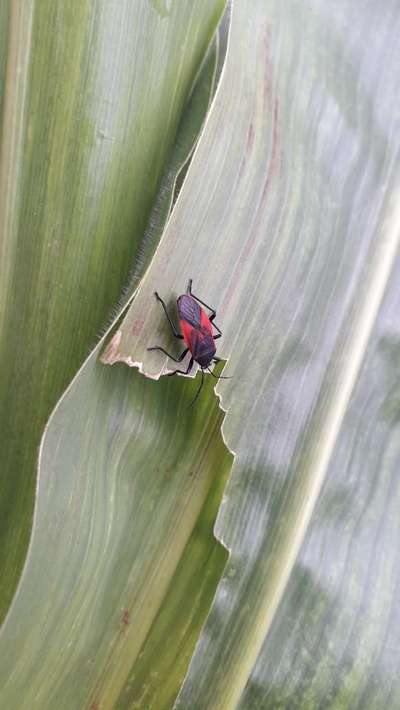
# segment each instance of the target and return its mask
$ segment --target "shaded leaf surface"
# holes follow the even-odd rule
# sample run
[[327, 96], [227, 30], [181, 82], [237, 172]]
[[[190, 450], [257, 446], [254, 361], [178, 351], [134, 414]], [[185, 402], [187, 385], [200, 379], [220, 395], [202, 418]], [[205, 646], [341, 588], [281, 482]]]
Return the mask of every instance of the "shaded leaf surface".
[[[186, 477], [179, 474], [185, 458], [174, 453], [182, 449], [174, 433], [176, 427], [165, 427], [163, 396], [177, 412], [187, 408], [173, 382], [161, 395], [160, 415], [150, 429], [159, 432], [159, 461], [152, 472], [145, 466], [154, 446], [150, 431], [142, 432], [142, 401], [150, 396], [146, 383], [124, 368], [110, 375], [109, 370], [97, 364], [98, 346], [53, 414], [41, 449], [37, 503], [32, 541], [24, 574], [1, 635], [0, 646], [1, 703], [9, 707], [70, 708], [95, 706], [110, 707], [130, 701], [130, 684], [123, 693], [125, 679], [147, 633], [151, 628], [147, 655], [156, 656], [159, 627], [171, 626], [179, 616], [180, 631], [175, 646], [169, 645], [169, 657], [160, 664], [157, 680], [166, 697], [174, 698], [183, 679], [195, 641], [226, 559], [226, 553], [212, 536], [212, 528], [231, 461], [219, 438], [221, 416], [216, 407], [207, 406], [189, 436], [181, 427], [180, 437], [199, 447], [200, 455]], [[134, 278], [149, 258], [170, 209], [176, 178], [191, 152], [206, 111], [221, 62], [221, 48], [217, 40], [201, 70], [179, 126], [178, 136], [162, 178], [162, 186], [153, 207]], [[181, 592], [169, 600], [170, 578]], [[159, 504], [174, 501], [165, 518]], [[146, 684], [147, 667], [143, 665], [138, 681]], [[189, 605], [184, 596], [187, 589], [197, 601]], [[158, 608], [165, 593], [168, 601], [160, 614]], [[137, 602], [141, 595], [145, 614], [140, 612]], [[133, 528], [137, 531], [136, 544], [132, 545]], [[167, 543], [170, 538], [170, 554], [160, 542]], [[205, 465], [210, 456], [215, 465]], [[121, 502], [126, 506], [124, 515], [120, 509]], [[188, 396], [193, 399], [193, 385]], [[100, 441], [105, 450], [100, 455]], [[209, 436], [209, 447], [203, 440]]]
[[400, 262], [392, 275], [370, 342], [362, 370], [353, 394], [314, 514], [280, 607], [247, 685], [239, 706], [241, 710], [294, 706], [303, 710], [320, 706], [332, 709], [360, 707], [370, 709], [381, 707], [396, 708], [400, 705], [399, 671], [400, 663], [398, 598], [399, 590], [399, 565], [398, 556], [400, 489], [398, 478], [400, 455], [399, 419], [400, 403], [398, 379], [400, 351], [400, 301], [399, 296]]
[[[220, 495], [219, 477], [225, 478], [231, 462], [220, 437], [221, 413], [211, 402], [213, 392], [207, 391], [194, 419], [181, 420], [198, 384], [189, 382], [183, 390], [175, 380], [164, 381], [162, 388], [124, 367], [106, 368], [96, 362], [97, 350], [86, 364], [52, 415], [41, 449], [39, 484], [32, 541], [27, 563], [14, 603], [2, 631], [1, 644], [8, 652], [1, 654], [1, 700], [6, 707], [19, 707], [23, 688], [23, 708], [74, 708], [100, 702], [102, 707], [114, 707], [130, 669], [149, 631], [206, 499], [215, 485], [217, 500]], [[205, 536], [210, 538], [212, 515], [206, 526]], [[175, 418], [165, 416], [166, 407], [176, 412]], [[213, 538], [207, 547], [220, 547]], [[217, 556], [215, 562], [219, 572], [222, 564]], [[188, 560], [195, 566], [197, 559]]]

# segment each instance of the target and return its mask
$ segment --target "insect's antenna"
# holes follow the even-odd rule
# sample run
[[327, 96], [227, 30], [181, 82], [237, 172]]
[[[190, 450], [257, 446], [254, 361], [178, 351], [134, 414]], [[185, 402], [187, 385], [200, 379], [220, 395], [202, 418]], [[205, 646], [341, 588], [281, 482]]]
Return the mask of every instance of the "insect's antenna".
[[189, 408], [194, 404], [198, 397], [203, 386], [204, 380], [204, 371], [202, 367], [201, 371], [202, 373], [202, 377], [200, 386], [194, 398], [187, 408]]
[[208, 372], [216, 379], [230, 379], [233, 377], [231, 376], [218, 376], [213, 373], [209, 368], [207, 368]]

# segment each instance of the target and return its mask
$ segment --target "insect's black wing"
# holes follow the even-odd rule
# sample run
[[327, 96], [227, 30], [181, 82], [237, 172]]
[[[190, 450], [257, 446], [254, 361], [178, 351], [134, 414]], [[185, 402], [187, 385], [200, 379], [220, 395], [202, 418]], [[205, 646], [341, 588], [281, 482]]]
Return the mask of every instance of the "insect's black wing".
[[194, 359], [200, 366], [205, 367], [209, 365], [216, 351], [214, 340], [208, 332], [193, 330], [191, 336], [191, 351]]
[[199, 329], [201, 325], [201, 309], [198, 303], [189, 295], [183, 295], [179, 297], [177, 303], [178, 313], [179, 319], [185, 321], [190, 324], [193, 328]]

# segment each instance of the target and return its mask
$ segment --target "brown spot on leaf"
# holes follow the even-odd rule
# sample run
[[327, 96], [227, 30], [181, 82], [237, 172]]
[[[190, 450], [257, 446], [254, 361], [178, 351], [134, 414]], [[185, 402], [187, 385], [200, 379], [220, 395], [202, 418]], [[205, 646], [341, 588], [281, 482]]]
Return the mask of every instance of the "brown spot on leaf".
[[121, 621], [124, 627], [127, 627], [130, 623], [131, 619], [130, 618], [130, 613], [129, 609], [124, 609]]

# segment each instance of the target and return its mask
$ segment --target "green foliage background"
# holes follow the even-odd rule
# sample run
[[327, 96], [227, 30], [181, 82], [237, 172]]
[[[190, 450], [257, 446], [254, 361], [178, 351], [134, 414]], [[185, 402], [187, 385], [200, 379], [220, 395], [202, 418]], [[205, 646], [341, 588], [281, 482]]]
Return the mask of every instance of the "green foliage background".
[[[110, 4], [99, 0], [95, 3], [7, 3], [1, 7], [2, 133], [0, 171], [1, 260], [0, 265], [2, 477], [0, 486], [1, 598], [6, 619], [0, 635], [0, 704], [8, 708], [144, 708], [227, 709], [399, 707], [398, 585], [399, 433], [398, 429], [399, 259], [399, 141], [398, 120], [400, 15], [395, 0], [321, 3], [235, 0], [226, 44], [226, 22], [210, 47], [224, 3], [148, 2]], [[146, 347], [157, 342], [175, 348], [153, 294], [156, 287], [172, 306], [191, 276], [199, 296], [216, 306], [224, 335], [218, 350], [232, 379], [220, 381], [215, 388], [225, 416], [218, 406], [210, 376], [196, 408], [188, 411], [199, 378], [163, 378], [169, 363]], [[101, 342], [93, 343], [119, 297], [121, 305]]]

